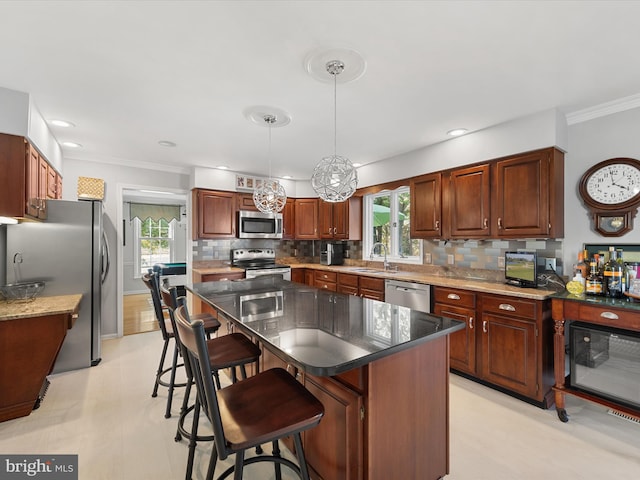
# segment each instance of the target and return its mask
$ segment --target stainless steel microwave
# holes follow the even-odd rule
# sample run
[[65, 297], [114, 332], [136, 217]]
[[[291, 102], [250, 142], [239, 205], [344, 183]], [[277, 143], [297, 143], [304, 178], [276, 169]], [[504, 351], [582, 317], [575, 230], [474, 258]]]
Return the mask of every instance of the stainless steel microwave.
[[238, 238], [261, 238], [282, 239], [283, 219], [281, 213], [276, 213], [270, 214], [253, 211], [239, 210]]

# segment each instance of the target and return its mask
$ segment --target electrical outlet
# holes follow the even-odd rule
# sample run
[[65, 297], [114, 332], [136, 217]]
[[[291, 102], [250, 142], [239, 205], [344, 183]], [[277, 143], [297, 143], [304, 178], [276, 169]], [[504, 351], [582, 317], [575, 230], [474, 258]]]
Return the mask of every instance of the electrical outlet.
[[449, 265], [453, 265], [454, 263], [454, 255], [452, 254], [448, 254], [447, 257], [447, 262]]
[[431, 264], [432, 262], [432, 257], [431, 253], [426, 253], [425, 256], [425, 263], [427, 264]]
[[555, 271], [556, 269], [556, 258], [546, 258], [545, 261], [545, 270]]
[[505, 257], [498, 257], [498, 262], [497, 260], [498, 268], [504, 268], [505, 264]]

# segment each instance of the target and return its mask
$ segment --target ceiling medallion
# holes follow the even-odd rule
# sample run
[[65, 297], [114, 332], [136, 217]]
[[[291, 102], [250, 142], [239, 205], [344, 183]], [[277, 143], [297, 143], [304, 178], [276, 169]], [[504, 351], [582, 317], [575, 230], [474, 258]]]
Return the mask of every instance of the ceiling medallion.
[[339, 60], [332, 60], [326, 63], [326, 69], [329, 74], [333, 76], [334, 84], [334, 154], [323, 158], [315, 167], [311, 180], [312, 187], [322, 200], [333, 203], [344, 201], [353, 195], [357, 187], [357, 171], [348, 158], [337, 155], [337, 76], [344, 72], [345, 64]]

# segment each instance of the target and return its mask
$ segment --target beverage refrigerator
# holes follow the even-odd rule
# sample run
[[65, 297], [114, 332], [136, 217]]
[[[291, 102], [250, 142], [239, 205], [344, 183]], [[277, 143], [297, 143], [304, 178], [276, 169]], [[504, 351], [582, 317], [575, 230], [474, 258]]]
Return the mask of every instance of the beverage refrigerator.
[[7, 243], [6, 247], [7, 283], [14, 283], [38, 280], [46, 282], [42, 296], [50, 296], [72, 294], [82, 294], [78, 319], [68, 332], [55, 364], [53, 374], [97, 365], [101, 359], [101, 312], [102, 306], [101, 289], [109, 271], [109, 248], [103, 229], [103, 202], [81, 200], [77, 201], [47, 200], [47, 221], [39, 222], [27, 222], [7, 226]]

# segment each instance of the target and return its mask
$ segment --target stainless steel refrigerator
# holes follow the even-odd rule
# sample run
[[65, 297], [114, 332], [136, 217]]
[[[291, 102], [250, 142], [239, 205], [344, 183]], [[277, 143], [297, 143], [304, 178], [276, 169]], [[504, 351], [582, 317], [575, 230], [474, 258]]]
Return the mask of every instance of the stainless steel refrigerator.
[[42, 222], [28, 222], [7, 226], [7, 283], [40, 279], [46, 283], [42, 295], [50, 296], [81, 293], [82, 297], [79, 310], [79, 316], [74, 325], [68, 332], [52, 372], [57, 373], [97, 365], [101, 359], [101, 289], [109, 270], [109, 251], [103, 229], [103, 204], [98, 201], [77, 201], [49, 200], [47, 204], [47, 220]]

